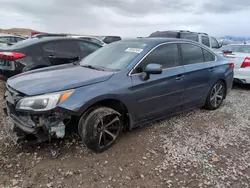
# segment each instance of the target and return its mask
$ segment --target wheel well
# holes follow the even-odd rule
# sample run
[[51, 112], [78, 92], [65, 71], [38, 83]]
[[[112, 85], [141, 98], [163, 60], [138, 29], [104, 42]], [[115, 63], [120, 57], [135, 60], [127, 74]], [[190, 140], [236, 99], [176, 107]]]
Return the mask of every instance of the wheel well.
[[130, 127], [131, 123], [130, 118], [128, 114], [128, 110], [124, 103], [121, 102], [121, 101], [114, 99], [105, 99], [107, 100], [103, 100], [96, 103], [90, 106], [87, 110], [91, 110], [99, 106], [103, 106], [114, 109], [115, 110], [121, 114], [122, 116], [122, 120], [124, 124], [124, 128], [129, 129], [130, 129]]

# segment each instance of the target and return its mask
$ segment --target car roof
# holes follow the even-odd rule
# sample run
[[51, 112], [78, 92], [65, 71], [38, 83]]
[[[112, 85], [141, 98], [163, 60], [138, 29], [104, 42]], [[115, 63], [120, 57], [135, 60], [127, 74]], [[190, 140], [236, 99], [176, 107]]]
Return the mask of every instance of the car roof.
[[[44, 37], [40, 38], [32, 38], [21, 41], [17, 43], [10, 47], [13, 48], [20, 48], [29, 46], [37, 44], [42, 42], [57, 41], [73, 40], [77, 40], [77, 41], [81, 40], [84, 41], [98, 45], [99, 44], [93, 43], [93, 42], [82, 39], [77, 38], [65, 37]], [[101, 46], [100, 44], [99, 46]]]
[[125, 41], [130, 42], [142, 42], [150, 45], [151, 44], [156, 44], [156, 45], [158, 44], [170, 42], [187, 42], [201, 45], [201, 44], [195, 41], [186, 39], [173, 38], [155, 37], [147, 37], [143, 38], [142, 36], [142, 38], [126, 39], [119, 41], [120, 42], [124, 42], [122, 41], [127, 42]]
[[186, 30], [165, 30], [161, 31], [156, 31], [151, 34], [155, 33], [153, 34], [158, 33], [169, 33], [167, 32], [172, 33], [170, 32], [175, 33], [191, 33], [192, 35], [192, 33], [196, 34], [200, 34], [209, 35], [206, 33], [202, 32], [198, 32]]
[[72, 35], [68, 37], [75, 38], [85, 37], [88, 38], [94, 38], [100, 40], [98, 37], [89, 35]]

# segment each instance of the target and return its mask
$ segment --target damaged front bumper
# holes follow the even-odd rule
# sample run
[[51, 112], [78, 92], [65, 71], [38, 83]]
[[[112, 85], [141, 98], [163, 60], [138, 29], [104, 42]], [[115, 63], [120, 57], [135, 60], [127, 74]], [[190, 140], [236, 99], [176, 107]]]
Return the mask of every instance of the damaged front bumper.
[[[19, 112], [15, 110], [15, 105], [6, 103], [6, 105], [3, 110], [6, 116], [4, 119], [4, 123], [5, 129], [8, 135], [15, 143], [19, 143], [23, 141], [30, 141], [38, 143], [43, 142], [52, 138], [63, 138], [65, 135], [65, 128], [66, 124], [64, 123], [70, 121], [71, 116], [67, 114], [60, 110], [40, 113], [35, 113]], [[32, 137], [32, 139], [26, 139]]]

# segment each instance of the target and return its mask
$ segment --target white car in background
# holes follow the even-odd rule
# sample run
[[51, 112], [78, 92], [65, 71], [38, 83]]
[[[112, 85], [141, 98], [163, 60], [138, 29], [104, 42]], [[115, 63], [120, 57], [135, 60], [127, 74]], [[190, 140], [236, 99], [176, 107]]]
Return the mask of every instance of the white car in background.
[[231, 61], [235, 64], [234, 75], [234, 80], [237, 82], [245, 84], [250, 84], [250, 44], [228, 44], [230, 45], [226, 45], [221, 48], [220, 47], [221, 54], [226, 57], [231, 59]]

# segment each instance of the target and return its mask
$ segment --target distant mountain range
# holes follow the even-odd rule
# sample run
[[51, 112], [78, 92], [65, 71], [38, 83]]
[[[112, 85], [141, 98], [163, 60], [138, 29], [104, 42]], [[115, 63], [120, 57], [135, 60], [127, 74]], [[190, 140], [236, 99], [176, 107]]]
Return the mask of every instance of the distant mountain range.
[[36, 31], [31, 29], [25, 28], [17, 28], [5, 29], [1, 29], [0, 27], [0, 33], [12, 34], [19, 35], [28, 35], [32, 32], [34, 32]]

